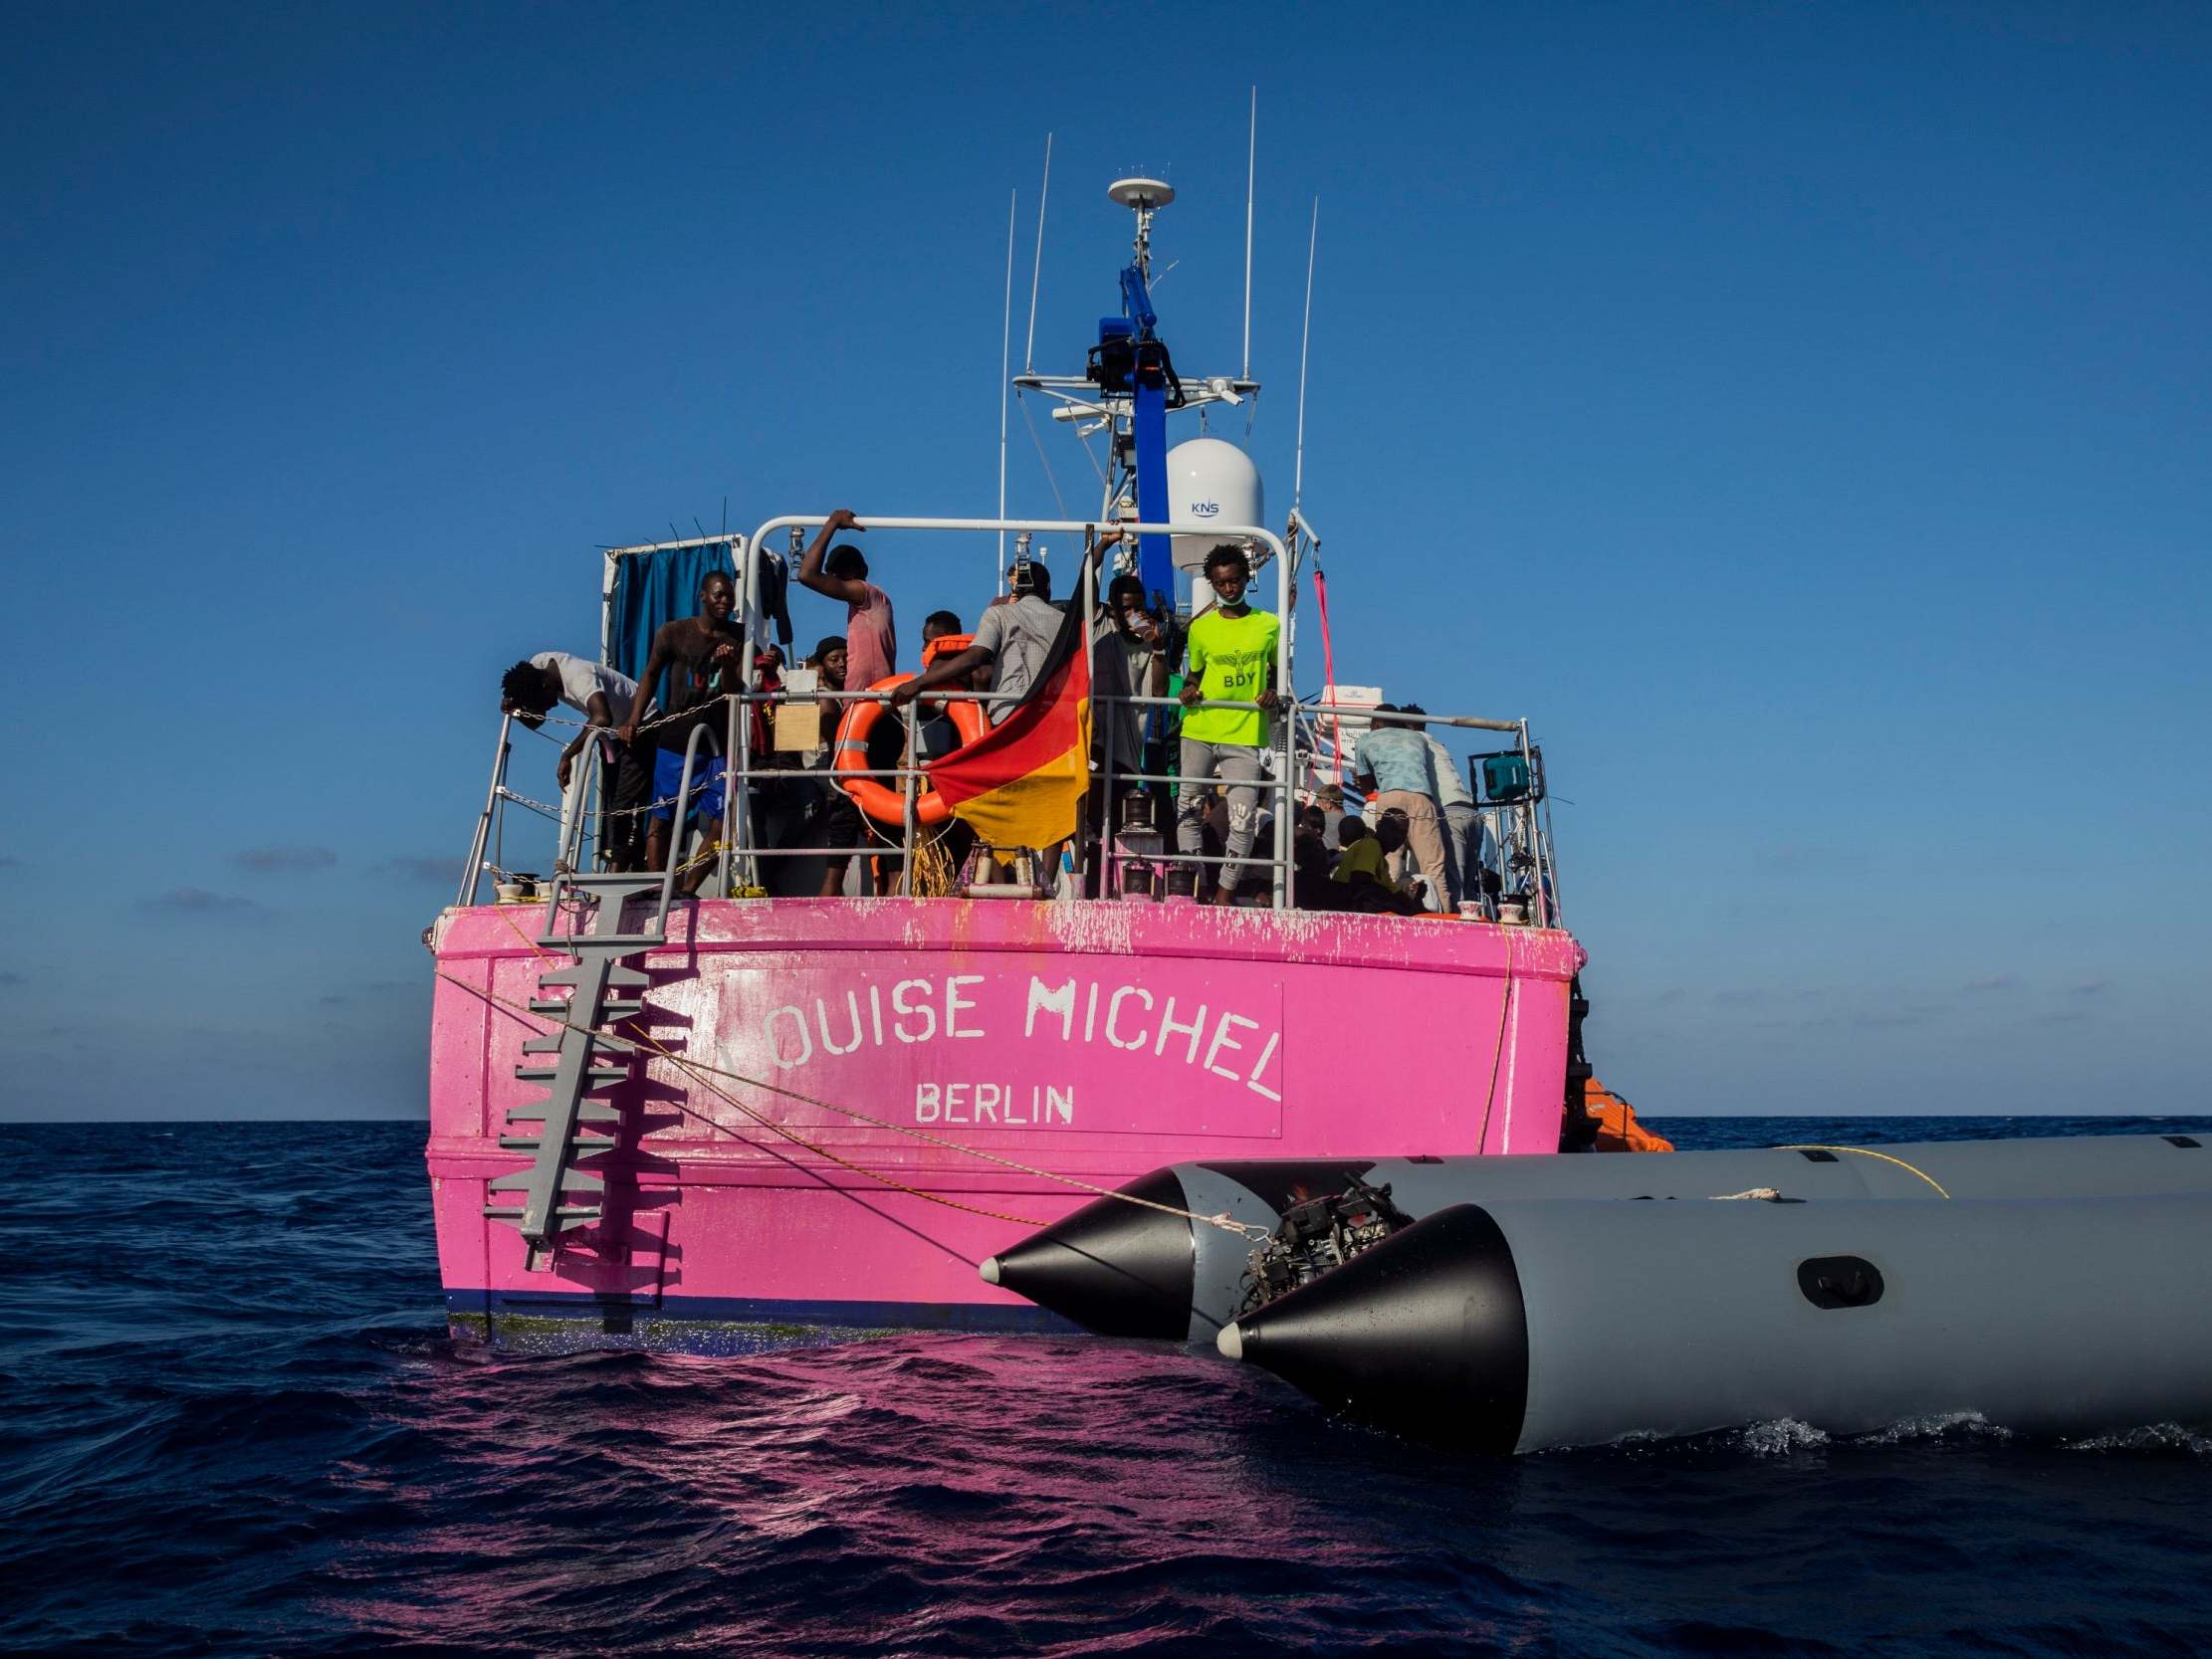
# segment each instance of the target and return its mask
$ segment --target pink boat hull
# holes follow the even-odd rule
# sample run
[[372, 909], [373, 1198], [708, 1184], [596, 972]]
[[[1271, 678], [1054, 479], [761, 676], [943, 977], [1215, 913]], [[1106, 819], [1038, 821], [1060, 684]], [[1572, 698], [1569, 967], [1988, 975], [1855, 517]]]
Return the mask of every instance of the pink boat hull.
[[720, 1352], [830, 1328], [1063, 1329], [1054, 1317], [978, 1279], [980, 1261], [1107, 1189], [1176, 1160], [1555, 1151], [1564, 1096], [1569, 984], [1584, 954], [1566, 933], [1472, 923], [1153, 905], [882, 900], [756, 900], [680, 906], [666, 946], [639, 959], [652, 976], [643, 1023], [654, 1044], [715, 1072], [702, 1077], [649, 1050], [606, 1098], [622, 1110], [618, 1150], [582, 1165], [607, 1174], [603, 1220], [569, 1234], [537, 1272], [515, 1227], [484, 1215], [487, 1180], [525, 1166], [528, 1154], [499, 1148], [508, 1109], [544, 1096], [515, 1077], [524, 1039], [554, 1027], [527, 1010], [541, 975], [568, 959], [537, 945], [542, 907], [450, 911], [438, 927], [427, 1154], [450, 1323], [456, 1335], [521, 1348], [639, 1346]]

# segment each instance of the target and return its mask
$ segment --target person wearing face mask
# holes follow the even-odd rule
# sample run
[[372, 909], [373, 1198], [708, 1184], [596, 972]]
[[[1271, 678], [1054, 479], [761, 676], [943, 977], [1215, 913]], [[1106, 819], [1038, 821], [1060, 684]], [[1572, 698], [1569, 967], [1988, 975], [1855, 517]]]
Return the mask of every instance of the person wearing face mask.
[[[1180, 755], [1177, 830], [1178, 851], [1188, 855], [1201, 852], [1209, 782], [1217, 778], [1227, 787], [1227, 830], [1213, 903], [1231, 905], [1241, 874], [1241, 861], [1252, 849], [1270, 714], [1279, 701], [1275, 678], [1280, 619], [1244, 603], [1251, 572], [1245, 552], [1233, 543], [1219, 543], [1208, 554], [1203, 571], [1217, 603], [1190, 623]], [[1213, 702], [1256, 702], [1258, 710], [1195, 708]]]
[[[1171, 610], [1165, 613], [1149, 605], [1142, 580], [1134, 574], [1117, 575], [1108, 588], [1108, 605], [1118, 643], [1123, 650], [1131, 692], [1136, 696], [1167, 697], [1171, 676], [1182, 652], [1182, 637]], [[1154, 706], [1128, 709], [1128, 725], [1143, 773], [1163, 775], [1167, 770], [1166, 710]], [[1132, 788], [1156, 798], [1155, 824], [1165, 826], [1167, 819], [1165, 785], [1146, 784], [1116, 788]]]

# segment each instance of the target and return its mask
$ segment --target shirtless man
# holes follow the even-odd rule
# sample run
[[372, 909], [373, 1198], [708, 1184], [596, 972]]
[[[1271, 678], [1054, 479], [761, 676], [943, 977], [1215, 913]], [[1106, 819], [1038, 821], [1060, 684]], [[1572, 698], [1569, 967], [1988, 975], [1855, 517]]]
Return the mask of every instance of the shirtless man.
[[[684, 817], [701, 810], [719, 822], [723, 812], [727, 763], [719, 757], [727, 720], [718, 706], [723, 695], [742, 689], [743, 633], [730, 619], [736, 603], [735, 581], [727, 572], [713, 571], [701, 580], [697, 595], [699, 610], [694, 616], [670, 622], [657, 631], [621, 735], [624, 743], [636, 743], [664, 672], [669, 686], [658, 702], [666, 717], [641, 735], [657, 752], [654, 762], [653, 799], [670, 800], [680, 789], [684, 752], [693, 730], [704, 724], [709, 732], [714, 759], [702, 761], [693, 778], [696, 791], [703, 771], [707, 786], [686, 809]], [[647, 869], [665, 869], [674, 808], [657, 806], [651, 816], [647, 850]]]

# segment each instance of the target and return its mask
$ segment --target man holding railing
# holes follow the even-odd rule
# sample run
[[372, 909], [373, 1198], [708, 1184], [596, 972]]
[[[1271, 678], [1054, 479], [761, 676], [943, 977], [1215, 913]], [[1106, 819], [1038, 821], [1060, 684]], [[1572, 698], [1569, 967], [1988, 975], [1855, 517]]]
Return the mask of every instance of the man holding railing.
[[[1241, 863], [1253, 846], [1270, 714], [1279, 702], [1275, 679], [1280, 619], [1243, 601], [1250, 577], [1249, 559], [1239, 545], [1223, 542], [1208, 553], [1204, 573], [1217, 602], [1190, 623], [1187, 646], [1188, 675], [1180, 699], [1185, 706], [1180, 748], [1177, 838], [1179, 852], [1188, 856], [1202, 852], [1209, 781], [1217, 778], [1226, 786], [1227, 823], [1214, 904], [1232, 905], [1241, 874]], [[1226, 702], [1256, 703], [1257, 710], [1198, 707]]]

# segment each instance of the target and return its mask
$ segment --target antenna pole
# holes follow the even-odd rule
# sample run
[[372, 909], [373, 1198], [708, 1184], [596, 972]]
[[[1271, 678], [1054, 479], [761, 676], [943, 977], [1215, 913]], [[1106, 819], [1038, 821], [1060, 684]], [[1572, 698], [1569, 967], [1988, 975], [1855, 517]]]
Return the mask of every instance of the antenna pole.
[[1251, 92], [1248, 145], [1246, 230], [1242, 366], [1241, 378], [1247, 381], [1250, 377], [1251, 291], [1253, 263], [1253, 204], [1256, 169], [1256, 84]]
[[1313, 204], [1311, 224], [1309, 228], [1309, 254], [1301, 341], [1293, 491], [1293, 514], [1302, 503], [1302, 478], [1308, 354], [1315, 252], [1317, 246], [1318, 200], [1316, 196]]
[[[1002, 521], [1006, 516], [1008, 407], [1010, 392], [1010, 315], [1017, 192], [1010, 190], [1005, 269], [1004, 307], [1002, 317], [1001, 368], [999, 379], [1000, 402], [998, 440], [997, 515]], [[1001, 586], [1005, 565], [1005, 531], [997, 533], [997, 555]]]
[[1053, 134], [1048, 132], [1040, 197], [1032, 276], [1032, 286], [1025, 348], [1025, 373], [1033, 373], [1033, 345], [1045, 218], [1048, 196]]

